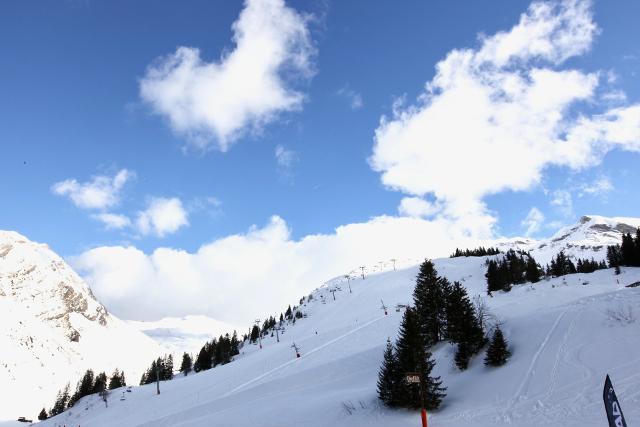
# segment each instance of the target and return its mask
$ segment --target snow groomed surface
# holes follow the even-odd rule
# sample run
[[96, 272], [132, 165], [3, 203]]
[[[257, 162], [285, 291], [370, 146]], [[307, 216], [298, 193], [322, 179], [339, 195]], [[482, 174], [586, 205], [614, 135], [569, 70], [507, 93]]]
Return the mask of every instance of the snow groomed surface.
[[[62, 415], [45, 422], [42, 426], [75, 425], [96, 427], [117, 426], [319, 426], [397, 426], [420, 425], [419, 413], [401, 410], [388, 410], [378, 403], [375, 385], [385, 343], [388, 337], [395, 338], [402, 313], [395, 310], [396, 305], [410, 303], [417, 267], [382, 273], [351, 281], [352, 294], [344, 282], [334, 299], [330, 291], [337, 282], [313, 292], [313, 299], [301, 307], [308, 316], [287, 327], [278, 344], [274, 336], [264, 339], [262, 351], [255, 345], [246, 345], [234, 362], [211, 370], [161, 383], [161, 395], [155, 395], [155, 385], [132, 388], [132, 392], [113, 391], [107, 409], [97, 396], [88, 396]], [[434, 374], [441, 375], [449, 391], [441, 409], [429, 415], [429, 426], [606, 426], [602, 400], [602, 383], [607, 373], [611, 375], [628, 422], [640, 419], [640, 320], [640, 288], [625, 288], [626, 284], [640, 281], [640, 269], [627, 268], [617, 277], [610, 268], [590, 274], [575, 274], [537, 283], [517, 286], [510, 292], [486, 296], [484, 274], [486, 257], [435, 260], [439, 273], [464, 284], [472, 296], [481, 294], [502, 326], [514, 355], [506, 366], [496, 369], [483, 366], [483, 353], [473, 359], [467, 372], [459, 372], [453, 362], [454, 346], [442, 343], [433, 349], [437, 362]], [[294, 341], [300, 348], [302, 357], [297, 358], [291, 346]], [[390, 309], [386, 317], [381, 309], [381, 298]]]

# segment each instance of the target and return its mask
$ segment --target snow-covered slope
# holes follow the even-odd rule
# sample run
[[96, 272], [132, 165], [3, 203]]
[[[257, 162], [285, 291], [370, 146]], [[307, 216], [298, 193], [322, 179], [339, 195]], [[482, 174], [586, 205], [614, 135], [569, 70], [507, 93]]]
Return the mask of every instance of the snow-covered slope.
[[[256, 345], [246, 345], [235, 362], [204, 372], [162, 383], [160, 396], [155, 394], [155, 385], [134, 388], [131, 393], [114, 392], [107, 408], [94, 396], [87, 397], [79, 405], [43, 425], [123, 426], [265, 426], [396, 426], [419, 425], [418, 413], [401, 410], [388, 410], [380, 406], [376, 396], [376, 379], [387, 337], [395, 338], [402, 313], [394, 307], [410, 301], [417, 271], [415, 267], [381, 273], [350, 281], [351, 294], [346, 282], [337, 289], [336, 283], [314, 291], [312, 300], [301, 307], [308, 316], [288, 326], [278, 342], [275, 337], [266, 337], [261, 351]], [[454, 347], [442, 343], [433, 349], [437, 364], [434, 374], [441, 375], [448, 391], [443, 407], [430, 415], [429, 426], [440, 426], [603, 426], [606, 422], [601, 401], [603, 380], [606, 373], [611, 374], [628, 421], [640, 419], [640, 319], [640, 288], [624, 288], [628, 284], [640, 280], [640, 269], [626, 268], [616, 277], [611, 270], [601, 270], [591, 274], [578, 274], [527, 285], [516, 286], [510, 293], [497, 293], [485, 300], [503, 327], [514, 356], [506, 366], [496, 369], [485, 368], [481, 355], [473, 359], [469, 370], [459, 373], [453, 362]], [[452, 280], [460, 280], [472, 295], [485, 295], [484, 258], [436, 259], [436, 269]], [[291, 346], [294, 342], [300, 348], [302, 357], [297, 359]], [[388, 316], [381, 309], [381, 299], [390, 308]]]
[[510, 239], [500, 242], [497, 246], [502, 250], [510, 248], [523, 249], [531, 252], [535, 259], [543, 265], [550, 262], [551, 258], [562, 250], [569, 256], [573, 258], [593, 258], [598, 261], [606, 258], [606, 246], [621, 243], [623, 233], [630, 233], [634, 235], [640, 224], [640, 218], [618, 217], [611, 218], [594, 215], [581, 217], [578, 223], [561, 229], [549, 239], [536, 240], [525, 238]]
[[128, 324], [156, 341], [165, 349], [176, 357], [181, 357], [183, 352], [196, 353], [201, 349], [204, 343], [227, 333], [231, 334], [235, 330], [240, 331], [239, 327], [202, 315], [191, 315], [179, 318], [169, 317], [156, 321], [127, 321]]
[[95, 299], [86, 283], [58, 256], [45, 245], [32, 242], [15, 232], [0, 231], [0, 353], [0, 419], [15, 419], [19, 416], [34, 417], [43, 406], [50, 407], [58, 390], [71, 380], [73, 388], [83, 371], [89, 368], [110, 372], [117, 367], [124, 370], [130, 380], [137, 379], [148, 363], [162, 351], [154, 341], [113, 316]]

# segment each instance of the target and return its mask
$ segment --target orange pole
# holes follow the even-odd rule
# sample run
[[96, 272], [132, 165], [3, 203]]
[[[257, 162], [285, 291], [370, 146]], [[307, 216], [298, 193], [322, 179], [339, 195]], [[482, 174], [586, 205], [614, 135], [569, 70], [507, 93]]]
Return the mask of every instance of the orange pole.
[[423, 408], [421, 411], [421, 413], [422, 427], [428, 427], [427, 424], [427, 413], [425, 409]]

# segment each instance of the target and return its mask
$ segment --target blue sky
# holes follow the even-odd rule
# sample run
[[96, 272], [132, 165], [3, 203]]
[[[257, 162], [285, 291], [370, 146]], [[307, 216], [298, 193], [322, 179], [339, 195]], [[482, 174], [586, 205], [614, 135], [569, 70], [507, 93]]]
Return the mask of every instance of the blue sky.
[[[284, 241], [294, 245], [310, 235], [333, 236], [335, 228], [351, 224], [369, 224], [372, 218], [410, 216], [417, 221], [445, 220], [454, 228], [463, 223], [461, 235], [480, 238], [519, 235], [546, 236], [585, 213], [635, 217], [640, 207], [638, 140], [587, 142], [589, 157], [559, 161], [545, 157], [531, 167], [517, 150], [494, 154], [529, 173], [503, 182], [493, 163], [469, 169], [464, 161], [466, 145], [451, 152], [429, 151], [424, 164], [411, 164], [422, 136], [411, 127], [420, 125], [419, 111], [427, 112], [425, 85], [436, 76], [436, 65], [455, 49], [474, 50], [478, 67], [495, 66], [501, 60], [481, 58], [483, 40], [514, 28], [531, 4], [523, 1], [403, 2], [402, 6], [386, 1], [350, 2], [268, 1], [266, 11], [291, 14], [273, 29], [275, 47], [284, 49], [282, 63], [264, 65], [280, 87], [274, 94], [290, 96], [278, 106], [267, 87], [248, 94], [240, 89], [228, 96], [207, 91], [207, 81], [198, 86], [196, 75], [209, 63], [222, 63], [237, 52], [232, 24], [256, 2], [202, 1], [177, 2], [11, 1], [0, 4], [0, 48], [4, 53], [0, 74], [0, 138], [2, 161], [0, 171], [0, 228], [15, 230], [53, 247], [59, 254], [81, 260], [75, 265], [96, 283], [97, 293], [117, 306], [127, 293], [113, 290], [99, 272], [112, 270], [84, 257], [93, 250], [127, 248], [148, 256], [163, 247], [194, 255], [201, 247], [235, 235], [251, 241], [251, 232], [270, 229], [273, 214], [286, 224]], [[555, 46], [557, 53], [510, 53], [519, 60], [499, 71], [491, 85], [504, 84], [505, 73], [524, 74], [538, 67], [557, 72], [575, 69], [585, 76], [582, 85], [594, 84], [589, 94], [567, 93], [568, 101], [547, 114], [560, 113], [562, 129], [553, 136], [563, 139], [582, 116], [590, 120], [618, 108], [632, 108], [639, 101], [640, 29], [637, 24], [640, 6], [636, 1], [577, 3], [557, 6], [538, 20], [547, 22], [564, 13], [582, 14], [595, 27], [571, 46]], [[198, 48], [201, 61], [185, 79], [196, 89], [192, 98], [166, 94], [176, 84], [167, 73], [152, 82], [151, 71], [162, 70], [179, 47]], [[416, 172], [438, 165], [446, 165], [437, 176], [452, 181], [478, 181], [478, 187], [468, 192]], [[108, 183], [107, 200], [79, 201], [96, 176]], [[195, 108], [180, 110], [183, 102], [218, 104], [201, 118]], [[451, 108], [445, 122], [462, 129], [468, 123]], [[119, 228], [108, 228], [98, 215], [119, 215]], [[236, 71], [216, 88], [243, 84]], [[417, 209], [398, 211], [402, 198], [411, 198]], [[433, 130], [425, 129], [425, 142], [436, 148]], [[375, 253], [348, 262], [364, 262], [387, 255]], [[115, 186], [113, 178], [124, 169], [124, 183]], [[195, 311], [216, 315], [215, 308], [201, 307]], [[156, 84], [145, 95], [142, 88], [145, 81]], [[249, 111], [250, 119], [234, 116], [235, 111]], [[636, 122], [620, 124], [633, 134]], [[394, 124], [402, 128], [400, 137], [389, 130]], [[317, 254], [311, 251], [301, 259], [311, 262]], [[247, 17], [246, 33], [257, 27]], [[148, 287], [148, 278], [130, 287]], [[262, 46], [248, 54], [252, 61]], [[442, 100], [449, 89], [438, 88]]]

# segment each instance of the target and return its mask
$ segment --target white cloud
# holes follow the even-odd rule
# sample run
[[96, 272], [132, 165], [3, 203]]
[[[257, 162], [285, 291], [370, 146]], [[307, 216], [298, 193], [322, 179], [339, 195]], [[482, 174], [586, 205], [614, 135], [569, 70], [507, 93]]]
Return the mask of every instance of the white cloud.
[[342, 97], [348, 101], [349, 107], [353, 110], [358, 110], [364, 106], [362, 95], [346, 86], [337, 91], [338, 95]]
[[140, 96], [157, 113], [166, 117], [175, 132], [186, 137], [189, 142], [200, 148], [207, 148], [214, 144], [222, 151], [226, 151], [240, 134], [248, 128], [257, 128], [274, 120], [281, 113], [300, 109], [305, 97], [301, 92], [295, 90], [290, 84], [294, 76], [308, 78], [313, 74], [312, 58], [315, 54], [307, 25], [308, 19], [285, 5], [284, 0], [246, 0], [245, 6], [236, 22], [232, 25], [234, 47], [229, 53], [222, 55], [219, 61], [207, 62], [201, 58], [199, 48], [179, 47], [176, 52], [158, 60], [148, 68], [146, 74], [140, 81]]
[[62, 196], [67, 196], [77, 207], [85, 209], [103, 209], [112, 207], [118, 204], [120, 200], [120, 193], [125, 183], [134, 177], [134, 173], [125, 169], [122, 169], [112, 176], [102, 175], [95, 176], [88, 182], [81, 183], [74, 179], [68, 179], [54, 184], [51, 189], [54, 194]]
[[444, 214], [462, 216], [484, 210], [483, 197], [506, 190], [523, 191], [539, 183], [545, 168], [554, 165], [579, 170], [599, 163], [606, 152], [615, 148], [638, 151], [640, 147], [640, 105], [609, 110], [600, 115], [590, 116], [576, 114], [576, 106], [594, 101], [601, 73], [587, 73], [573, 69], [560, 69], [564, 61], [589, 50], [594, 36], [598, 32], [591, 15], [590, 2], [576, 0], [560, 2], [534, 2], [521, 17], [519, 23], [508, 31], [482, 37], [478, 48], [452, 50], [436, 67], [436, 73], [414, 106], [395, 102], [392, 117], [383, 117], [375, 133], [375, 142], [370, 162], [373, 169], [381, 173], [381, 180], [387, 187], [415, 196], [433, 195], [444, 206]]
[[103, 223], [107, 229], [121, 229], [130, 227], [131, 223], [130, 219], [126, 216], [121, 214], [107, 213], [100, 213], [92, 215], [92, 219], [93, 218]]
[[540, 230], [544, 222], [545, 218], [544, 214], [536, 207], [532, 207], [525, 218], [522, 220], [521, 225], [526, 228], [525, 235], [528, 236], [534, 235], [536, 233]]
[[595, 180], [590, 183], [583, 184], [580, 189], [580, 193], [579, 194], [581, 197], [585, 195], [600, 196], [604, 195], [609, 192], [613, 191], [614, 187], [610, 179], [605, 176], [601, 176]]
[[406, 197], [401, 200], [401, 202], [398, 208], [398, 213], [402, 216], [406, 216], [418, 218], [431, 216], [437, 213], [441, 209], [437, 205], [418, 197]]
[[601, 97], [603, 101], [609, 102], [613, 104], [616, 103], [621, 103], [627, 100], [627, 96], [626, 95], [623, 91], [619, 90], [610, 90], [612, 91], [605, 92]]
[[179, 198], [152, 198], [149, 203], [147, 209], [138, 213], [136, 224], [138, 231], [143, 235], [153, 234], [158, 237], [162, 237], [175, 232], [182, 227], [188, 225], [188, 215]]
[[550, 203], [558, 209], [563, 215], [568, 216], [573, 216], [573, 200], [572, 196], [570, 192], [566, 190], [557, 190], [552, 193], [552, 199]]
[[207, 314], [217, 319], [236, 324], [249, 323], [256, 317], [277, 313], [329, 279], [348, 272], [361, 265], [375, 265], [381, 260], [413, 258], [417, 262], [425, 257], [445, 256], [457, 247], [471, 247], [486, 243], [485, 238], [491, 237], [488, 223], [484, 227], [472, 229], [465, 224], [445, 219], [426, 220], [407, 217], [376, 217], [365, 223], [350, 224], [339, 227], [331, 234], [308, 235], [299, 240], [292, 239], [290, 230], [283, 219], [274, 215], [264, 227], [251, 227], [246, 233], [228, 236], [203, 245], [193, 253], [171, 248], [159, 248], [147, 255], [135, 247], [103, 247], [90, 250], [71, 260], [72, 265], [82, 273], [98, 297], [115, 314], [128, 319], [150, 319], [191, 314]]
[[295, 151], [287, 149], [279, 143], [275, 148], [274, 154], [278, 167], [283, 170], [289, 170], [295, 163], [299, 159]]

